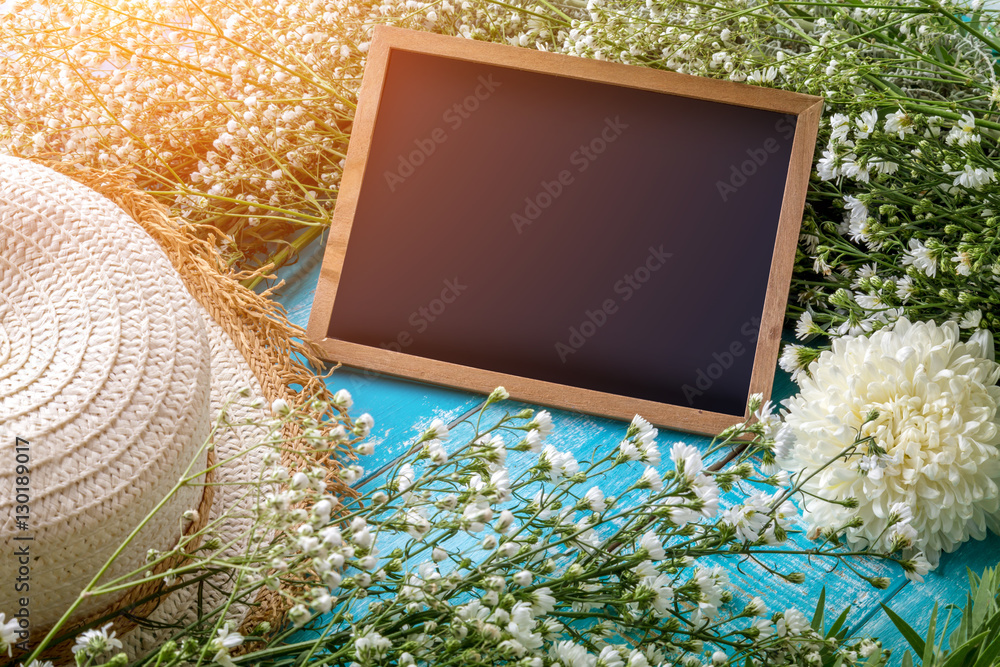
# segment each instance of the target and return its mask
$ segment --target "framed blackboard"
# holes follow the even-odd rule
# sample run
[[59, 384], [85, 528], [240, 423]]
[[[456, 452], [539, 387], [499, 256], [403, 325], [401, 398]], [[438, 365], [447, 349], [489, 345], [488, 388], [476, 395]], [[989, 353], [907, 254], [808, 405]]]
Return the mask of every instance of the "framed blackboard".
[[381, 26], [371, 44], [346, 162], [308, 332], [330, 360], [367, 369], [484, 392], [503, 384], [515, 399], [625, 419], [639, 413], [660, 426], [700, 433], [716, 432], [743, 417], [750, 393], [769, 395], [822, 102], [813, 96]]

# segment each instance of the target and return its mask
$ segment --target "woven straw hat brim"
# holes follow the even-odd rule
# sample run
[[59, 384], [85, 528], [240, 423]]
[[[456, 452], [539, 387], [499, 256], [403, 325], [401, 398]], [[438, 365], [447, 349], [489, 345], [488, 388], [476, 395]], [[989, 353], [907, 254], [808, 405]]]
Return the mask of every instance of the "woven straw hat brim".
[[[15, 466], [0, 465], [0, 541], [7, 554], [31, 535], [31, 641], [41, 639], [130, 533], [171, 490], [200, 449], [222, 407], [238, 391], [248, 389], [251, 395], [230, 407], [231, 423], [265, 415], [249, 405], [252, 397], [264, 397], [259, 381], [229, 335], [193, 297], [159, 244], [117, 205], [89, 188], [34, 162], [0, 155], [0, 431], [4, 432], [0, 458], [14, 462], [15, 436], [30, 443], [30, 511], [21, 525], [18, 521]], [[212, 470], [211, 486], [184, 486], [149, 522], [101, 579], [105, 582], [143, 568], [147, 549], [171, 550], [183, 533], [185, 511], [200, 509], [199, 522], [211, 524], [228, 557], [245, 551], [250, 520], [244, 496], [262, 469], [262, 450], [253, 448], [266, 435], [262, 427], [229, 427], [219, 432], [212, 456], [227, 463]], [[174, 624], [193, 617], [195, 590], [191, 586], [165, 597], [148, 620]], [[139, 627], [123, 636], [130, 658], [154, 648], [171, 631]], [[91, 597], [77, 609], [69, 624], [84, 622], [122, 602], [122, 594]], [[6, 585], [0, 589], [0, 611], [14, 612], [23, 594]], [[0, 580], [11, 582], [17, 577], [17, 560], [0, 558]], [[211, 609], [226, 595], [210, 584], [204, 588]], [[191, 470], [204, 470], [209, 459], [203, 450]], [[229, 617], [238, 624], [246, 607], [232, 606]]]

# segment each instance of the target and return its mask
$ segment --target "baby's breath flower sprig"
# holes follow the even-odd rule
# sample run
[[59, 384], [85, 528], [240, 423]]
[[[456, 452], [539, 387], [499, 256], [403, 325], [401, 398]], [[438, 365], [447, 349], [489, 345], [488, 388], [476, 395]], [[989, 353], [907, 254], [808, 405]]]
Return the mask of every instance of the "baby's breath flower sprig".
[[[775, 429], [754, 427], [768, 418], [770, 407], [756, 400], [757, 417], [727, 431], [716, 443], [751, 443], [728, 467], [707, 466], [703, 451], [679, 441], [660, 454], [657, 430], [640, 417], [631, 421], [617, 445], [595, 449], [594, 460], [579, 460], [560, 445], [552, 418], [545, 412], [510, 415], [498, 398], [474, 416], [448, 426], [442, 419], [421, 428], [408, 452], [354, 498], [328, 496], [320, 472], [308, 467], [286, 470], [276, 456], [260, 482], [250, 487], [254, 538], [239, 559], [223, 559], [209, 525], [202, 533], [205, 547], [162, 574], [173, 586], [198, 585], [207, 572], [231, 571], [236, 588], [221, 607], [179, 630], [173, 651], [225, 664], [240, 650], [244, 661], [319, 656], [332, 665], [420, 662], [449, 665], [469, 662], [470, 652], [502, 656], [527, 664], [554, 655], [613, 665], [682, 662], [721, 652], [734, 661], [773, 659], [823, 648], [851, 664], [852, 643], [820, 638], [793, 608], [764, 619], [761, 604], [734, 590], [727, 571], [710, 558], [739, 557], [788, 582], [801, 582], [808, 574], [780, 564], [782, 555], [838, 560], [874, 586], [885, 583], [851, 564], [860, 557], [890, 558], [914, 578], [927, 570], [925, 560], [870, 550], [847, 551], [832, 533], [817, 547], [795, 543], [797, 512], [782, 488], [772, 493], [753, 492], [734, 505], [719, 494], [722, 483], [735, 492], [752, 487], [752, 452], [765, 451], [773, 442]], [[251, 598], [262, 586], [276, 590], [288, 602], [288, 627], [267, 638], [242, 635], [225, 622], [227, 606]], [[890, 546], [905, 549], [911, 538], [905, 508], [895, 509]], [[306, 418], [300, 407], [278, 405], [270, 423]], [[545, 446], [538, 454], [522, 447], [524, 433], [545, 435]], [[293, 634], [303, 628], [319, 631], [303, 642]], [[362, 447], [360, 435], [349, 439], [356, 451]], [[119, 580], [93, 594], [126, 585]], [[436, 460], [429, 450], [441, 447], [444, 455]], [[280, 437], [268, 447], [282, 449]]]

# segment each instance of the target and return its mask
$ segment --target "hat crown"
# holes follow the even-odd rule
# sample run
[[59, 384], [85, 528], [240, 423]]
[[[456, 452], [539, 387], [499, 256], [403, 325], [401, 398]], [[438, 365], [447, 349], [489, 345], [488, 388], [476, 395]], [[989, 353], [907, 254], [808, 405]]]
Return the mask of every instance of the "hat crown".
[[[12, 554], [16, 545], [29, 550], [29, 589], [19, 593], [14, 586], [0, 587], [0, 611], [16, 612], [21, 596], [30, 599], [32, 641], [57, 620], [127, 537], [173, 488], [199, 452], [209, 432], [212, 352], [204, 314], [158, 244], [113, 202], [66, 177], [28, 161], [0, 155], [0, 434], [0, 543]], [[117, 559], [102, 581], [144, 569], [147, 549], [170, 550], [182, 532], [183, 513], [200, 505], [201, 486], [182, 486]], [[79, 606], [74, 621], [113, 606], [118, 596], [98, 596]], [[0, 581], [15, 582], [20, 566], [15, 558], [0, 559]], [[192, 471], [205, 469], [203, 451]]]

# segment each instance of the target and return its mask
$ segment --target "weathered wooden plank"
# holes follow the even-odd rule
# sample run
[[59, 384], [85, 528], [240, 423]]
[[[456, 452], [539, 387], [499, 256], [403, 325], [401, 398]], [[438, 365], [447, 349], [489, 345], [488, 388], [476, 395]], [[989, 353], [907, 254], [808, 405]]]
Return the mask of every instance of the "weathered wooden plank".
[[[946, 605], [953, 604], [960, 608], [952, 612], [951, 628], [954, 628], [960, 618], [959, 612], [964, 605], [969, 586], [968, 570], [980, 575], [985, 567], [997, 567], [1000, 562], [1000, 536], [990, 533], [983, 541], [969, 541], [953, 553], [942, 555], [938, 568], [924, 576], [924, 582], [908, 582], [885, 604], [909, 624], [923, 637], [927, 630], [931, 612], [936, 602], [940, 608], [937, 625], [940, 630], [948, 613]], [[884, 645], [897, 649], [893, 664], [898, 664], [904, 650], [908, 645], [885, 613], [880, 608], [875, 610], [862, 626], [865, 634], [879, 637]]]

